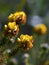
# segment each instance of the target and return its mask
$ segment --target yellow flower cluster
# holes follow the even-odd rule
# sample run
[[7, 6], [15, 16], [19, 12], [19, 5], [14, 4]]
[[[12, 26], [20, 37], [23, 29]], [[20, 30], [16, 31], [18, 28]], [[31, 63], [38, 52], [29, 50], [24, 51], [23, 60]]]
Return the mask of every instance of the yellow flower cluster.
[[[21, 11], [22, 12], [15, 12], [14, 14], [10, 14], [8, 17], [8, 21], [9, 21], [7, 25], [4, 25], [4, 32], [5, 34], [9, 34], [13, 36], [14, 34], [14, 36], [18, 34], [19, 30], [19, 25], [21, 24], [25, 24], [26, 22], [26, 16], [25, 12]], [[19, 36], [21, 37], [19, 38], [18, 39], [18, 44], [19, 42], [18, 46], [19, 46], [26, 50], [26, 51], [33, 47], [33, 41], [34, 41], [32, 37], [33, 36], [26, 35], [28, 34], [24, 35], [23, 34]]]
[[5, 34], [17, 35], [19, 30], [18, 24], [17, 26], [15, 22], [10, 22], [6, 25], [4, 25], [4, 30]]
[[26, 22], [26, 16], [25, 12], [21, 11], [22, 12], [15, 12], [14, 14], [10, 14], [8, 18], [9, 21], [12, 22], [17, 22], [15, 23], [19, 25], [20, 24], [25, 24]]
[[28, 34], [24, 35], [22, 34], [21, 34], [19, 39], [18, 37], [19, 46], [22, 46], [26, 51], [33, 47], [33, 41], [34, 41], [32, 37], [33, 36], [26, 35]]
[[34, 27], [35, 32], [39, 33], [37, 34], [42, 34], [42, 35], [46, 34], [47, 30], [47, 28], [44, 24], [40, 24]]
[[25, 12], [21, 11], [22, 12], [15, 12], [14, 14], [10, 14], [8, 17], [8, 21], [9, 21], [7, 25], [4, 25], [4, 30], [5, 34], [8, 34], [17, 35], [19, 30], [19, 25], [21, 24], [25, 24], [26, 22], [26, 16]]

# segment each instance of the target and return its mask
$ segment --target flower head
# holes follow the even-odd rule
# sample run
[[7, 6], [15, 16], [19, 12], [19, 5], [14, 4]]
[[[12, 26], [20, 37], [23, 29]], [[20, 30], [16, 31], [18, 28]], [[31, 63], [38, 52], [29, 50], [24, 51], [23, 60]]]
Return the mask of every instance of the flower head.
[[7, 26], [6, 24], [4, 27], [4, 32], [7, 34], [17, 35], [19, 30], [18, 24], [17, 26], [15, 22], [9, 22]]
[[32, 45], [33, 41], [33, 40], [32, 36], [26, 35], [28, 34], [24, 35], [23, 34], [19, 36], [21, 37], [19, 38], [18, 39], [19, 45], [21, 46], [26, 50], [28, 50], [33, 47], [33, 43]]
[[42, 35], [46, 34], [47, 30], [47, 28], [44, 24], [40, 24], [34, 27], [35, 32], [39, 33], [40, 34], [44, 34]]
[[20, 12], [16, 12], [12, 14], [11, 13], [8, 17], [9, 22], [17, 22], [15, 23], [19, 25], [20, 24], [25, 24], [26, 22], [26, 16], [25, 12], [21, 11]]

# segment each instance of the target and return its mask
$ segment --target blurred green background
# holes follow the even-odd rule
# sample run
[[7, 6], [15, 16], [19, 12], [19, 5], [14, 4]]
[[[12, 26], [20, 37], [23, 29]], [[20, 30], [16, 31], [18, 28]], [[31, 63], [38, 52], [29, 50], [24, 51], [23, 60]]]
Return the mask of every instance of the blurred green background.
[[[8, 19], [7, 19], [10, 13], [13, 13], [17, 11], [24, 11], [27, 15], [27, 23], [23, 26], [20, 27], [20, 29], [19, 36], [21, 33], [25, 34], [34, 35], [35, 40], [34, 45], [34, 47], [28, 52], [29, 56], [30, 57], [26, 59], [28, 59], [27, 63], [28, 61], [28, 65], [44, 65], [49, 65], [49, 0], [0, 0], [0, 45], [2, 42], [4, 47], [5, 40], [3, 44], [2, 40], [3, 32], [3, 28], [4, 24], [7, 24], [8, 23]], [[33, 27], [35, 25], [39, 23], [44, 23], [47, 27], [47, 34], [45, 35], [41, 35], [39, 36], [34, 34]], [[21, 56], [24, 56], [22, 55], [26, 53], [21, 53], [19, 52], [16, 57], [17, 61], [16, 59], [16, 64], [11, 63], [14, 61], [10, 62], [10, 60], [7, 65], [12, 65], [10, 64], [17, 65], [27, 65], [24, 61], [25, 61], [26, 57], [25, 59]], [[5, 48], [5, 50], [9, 48], [10, 47], [7, 48], [6, 46], [8, 45], [9, 47], [8, 42], [6, 42], [6, 44], [4, 48]], [[43, 45], [44, 44], [46, 45]], [[12, 46], [13, 48], [13, 45]]]

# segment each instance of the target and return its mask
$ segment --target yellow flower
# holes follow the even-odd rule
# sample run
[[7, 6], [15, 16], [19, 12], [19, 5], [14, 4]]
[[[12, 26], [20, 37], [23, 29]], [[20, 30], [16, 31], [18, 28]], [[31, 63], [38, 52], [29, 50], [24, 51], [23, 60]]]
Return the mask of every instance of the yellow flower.
[[25, 12], [21, 11], [22, 12], [15, 12], [13, 18], [17, 25], [18, 24], [25, 24], [26, 22], [26, 16]]
[[14, 22], [9, 22], [8, 24], [8, 28], [12, 30], [15, 29], [16, 23]]
[[28, 34], [24, 35], [22, 34], [20, 37], [21, 41], [24, 42], [28, 41], [28, 43], [31, 39], [32, 41], [32, 36], [26, 35]]
[[6, 34], [17, 35], [19, 31], [19, 26], [15, 24], [17, 23], [15, 22], [9, 22], [7, 26], [6, 24], [4, 27], [4, 33]]
[[44, 24], [40, 24], [34, 27], [35, 32], [39, 33], [40, 34], [44, 34], [42, 35], [46, 34], [47, 30], [47, 28]]
[[32, 36], [26, 35], [28, 34], [24, 35], [23, 34], [19, 36], [21, 37], [19, 38], [18, 39], [19, 45], [23, 47], [26, 51], [33, 47], [33, 41], [34, 41]]
[[26, 22], [26, 16], [25, 12], [21, 11], [19, 12], [15, 12], [14, 14], [10, 14], [8, 17], [9, 22], [17, 22], [15, 23], [19, 25], [20, 24], [25, 24]]
[[8, 17], [8, 21], [11, 22], [13, 22], [13, 14], [10, 14]]

